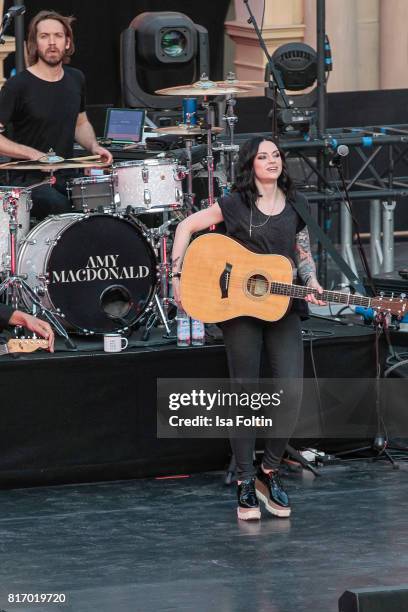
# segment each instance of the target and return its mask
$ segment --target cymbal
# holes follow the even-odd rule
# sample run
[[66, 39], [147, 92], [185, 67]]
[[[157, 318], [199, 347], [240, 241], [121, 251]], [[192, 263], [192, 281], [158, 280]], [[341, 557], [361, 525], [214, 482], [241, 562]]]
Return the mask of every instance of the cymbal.
[[235, 81], [223, 81], [226, 83], [230, 83], [234, 86], [237, 85], [241, 87], [254, 88], [265, 88], [269, 86], [268, 82], [261, 81], [241, 80], [242, 81], [237, 80]]
[[[153, 133], [163, 134], [183, 136], [183, 137], [204, 135], [207, 133], [206, 130], [198, 126], [188, 126], [184, 124], [179, 124], [181, 125], [162, 127], [153, 129]], [[212, 127], [212, 133], [217, 134], [223, 132], [223, 128], [219, 127]]]
[[227, 81], [219, 81], [221, 82], [211, 81], [207, 83], [204, 81], [198, 81], [190, 85], [185, 85], [156, 90], [155, 93], [162, 95], [189, 96], [193, 97], [208, 96], [216, 96], [233, 94], [246, 93], [252, 89], [252, 87], [248, 85], [244, 86], [239, 84], [231, 84]]

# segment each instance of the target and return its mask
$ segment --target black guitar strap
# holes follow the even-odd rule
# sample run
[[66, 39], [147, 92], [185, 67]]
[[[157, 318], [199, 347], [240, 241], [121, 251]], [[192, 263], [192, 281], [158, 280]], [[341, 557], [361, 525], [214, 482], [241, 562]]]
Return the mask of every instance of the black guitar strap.
[[359, 279], [347, 263], [336, 250], [332, 242], [324, 232], [312, 216], [307, 208], [300, 198], [293, 198], [292, 203], [295, 209], [306, 224], [309, 230], [327, 251], [339, 268], [348, 279], [357, 292], [362, 295], [366, 295], [366, 290]]

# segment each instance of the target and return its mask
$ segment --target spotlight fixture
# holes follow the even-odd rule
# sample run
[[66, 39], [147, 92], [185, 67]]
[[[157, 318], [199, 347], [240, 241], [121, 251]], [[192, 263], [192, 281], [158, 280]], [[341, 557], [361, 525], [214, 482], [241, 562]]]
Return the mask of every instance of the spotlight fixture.
[[[301, 91], [314, 85], [317, 78], [317, 53], [312, 47], [303, 43], [288, 43], [276, 49], [272, 57], [275, 66], [280, 72], [285, 89], [291, 91]], [[281, 132], [299, 131], [303, 132], [310, 131], [317, 121], [317, 91], [315, 87], [308, 93], [293, 95], [288, 94], [289, 108], [284, 105], [280, 95], [277, 100], [278, 112], [278, 125]], [[266, 80], [269, 80], [269, 66], [266, 70]], [[271, 95], [269, 89], [267, 95]]]
[[[205, 28], [195, 23], [187, 16], [182, 13], [167, 11], [163, 12], [145, 12], [133, 19], [129, 26], [121, 35], [121, 74], [122, 94], [124, 105], [128, 107], [146, 107], [156, 109], [173, 108], [181, 106], [181, 98], [170, 96], [157, 96], [149, 91], [164, 87], [191, 83], [197, 80], [202, 73], [209, 73], [209, 56], [208, 33]], [[184, 82], [189, 73], [188, 83]]]
[[285, 88], [292, 91], [298, 91], [303, 90], [313, 85], [317, 78], [317, 54], [313, 48], [306, 44], [302, 43], [288, 43], [276, 49], [272, 57], [276, 68], [280, 70]]

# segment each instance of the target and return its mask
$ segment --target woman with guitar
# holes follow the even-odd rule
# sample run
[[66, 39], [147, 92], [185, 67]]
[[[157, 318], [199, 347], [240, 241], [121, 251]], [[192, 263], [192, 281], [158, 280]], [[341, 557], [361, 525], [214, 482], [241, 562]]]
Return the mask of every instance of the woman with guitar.
[[[224, 221], [228, 236], [250, 251], [263, 255], [275, 254], [293, 261], [297, 268], [297, 275], [303, 285], [311, 288], [311, 293], [306, 295], [306, 301], [321, 305], [325, 303], [317, 298], [323, 290], [318, 282], [310, 248], [308, 230], [292, 204], [296, 198], [305, 198], [302, 194], [296, 192], [288, 174], [283, 153], [272, 139], [256, 137], [244, 142], [240, 151], [236, 181], [231, 192], [217, 203], [184, 219], [177, 227], [172, 254], [173, 291], [176, 302], [187, 309], [188, 288], [184, 289], [184, 277], [183, 260], [192, 235]], [[223, 317], [217, 310], [213, 320], [225, 322], [221, 323], [231, 379], [259, 379], [262, 349], [266, 350], [272, 377], [294, 379], [290, 389], [290, 427], [294, 431], [301, 402], [302, 390], [301, 380], [303, 376], [303, 348], [300, 322], [303, 302], [294, 299], [286, 314], [267, 320], [261, 315]], [[260, 519], [259, 499], [263, 502], [267, 511], [275, 516], [288, 517], [291, 511], [289, 500], [280, 480], [278, 470], [288, 439], [272, 438], [265, 439], [265, 451], [261, 467], [254, 474], [253, 455], [255, 444], [255, 432], [247, 437], [230, 439], [236, 461], [238, 482], [238, 518], [243, 520]], [[262, 279], [253, 277], [247, 284], [253, 287], [262, 286]], [[218, 300], [223, 308], [229, 300]], [[230, 280], [229, 267], [224, 279]], [[196, 269], [196, 277], [200, 277], [200, 270]]]

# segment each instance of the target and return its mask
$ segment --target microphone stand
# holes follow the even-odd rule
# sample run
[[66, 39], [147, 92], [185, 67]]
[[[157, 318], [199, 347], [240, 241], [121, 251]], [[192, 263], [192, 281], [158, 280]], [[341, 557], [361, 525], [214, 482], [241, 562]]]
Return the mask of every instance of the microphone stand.
[[6, 30], [7, 30], [13, 18], [13, 17], [10, 13], [6, 13], [3, 17], [2, 22], [0, 28], [0, 44], [5, 44], [5, 38], [4, 38]]
[[0, 44], [5, 44], [5, 34], [13, 19], [15, 20], [15, 41], [16, 45], [15, 58], [15, 63], [17, 74], [25, 69], [24, 44], [24, 16], [25, 11], [24, 0], [17, 0], [13, 10], [21, 6], [21, 10], [14, 11], [8, 10], [3, 17], [0, 27]]
[[273, 111], [272, 131], [273, 137], [277, 142], [279, 139], [279, 135], [277, 119], [278, 93], [279, 93], [285, 108], [290, 109], [289, 99], [285, 91], [281, 73], [276, 67], [272, 58], [270, 55], [249, 4], [249, 0], [243, 0], [250, 16], [248, 20], [248, 23], [253, 25], [261, 47], [268, 61], [269, 73], [269, 87], [272, 91]]
[[[375, 352], [376, 382], [375, 405], [377, 420], [377, 431], [371, 446], [367, 446], [342, 452], [336, 454], [337, 457], [344, 457], [351, 454], [373, 450], [377, 453], [375, 459], [385, 456], [387, 460], [391, 463], [394, 469], [398, 469], [399, 466], [388, 451], [389, 441], [386, 431], [382, 413], [381, 398], [381, 371], [379, 341], [381, 333], [388, 334], [388, 322], [386, 313], [378, 312], [373, 320], [375, 333]], [[346, 183], [341, 160], [339, 160], [335, 163], [332, 162], [332, 166], [335, 167], [338, 173], [349, 209], [352, 221], [355, 226], [359, 251], [365, 272], [374, 296], [375, 294], [375, 286], [361, 240], [360, 232], [353, 213], [352, 203]]]
[[[25, 45], [24, 41], [25, 37], [24, 28], [24, 16], [25, 8], [24, 11], [20, 14], [15, 17], [15, 42], [16, 46], [15, 57], [15, 62], [16, 72], [18, 73], [22, 72], [25, 68]], [[24, 6], [24, 0], [15, 0], [15, 6]]]

